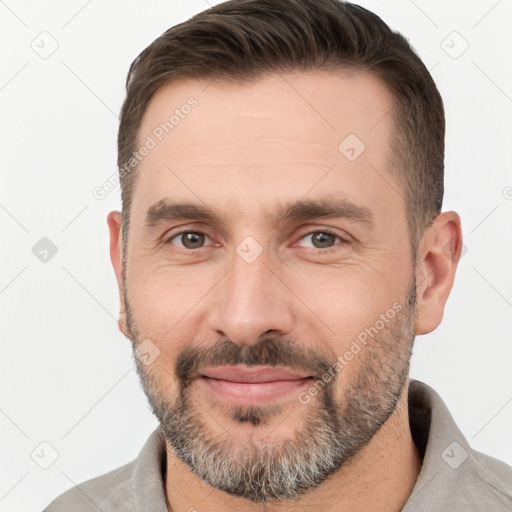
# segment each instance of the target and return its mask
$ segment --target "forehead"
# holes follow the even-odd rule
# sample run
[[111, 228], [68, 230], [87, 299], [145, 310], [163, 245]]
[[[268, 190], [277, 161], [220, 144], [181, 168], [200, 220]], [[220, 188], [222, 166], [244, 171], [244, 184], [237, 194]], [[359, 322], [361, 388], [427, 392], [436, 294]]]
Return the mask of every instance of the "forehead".
[[[177, 142], [184, 138], [215, 142], [226, 143], [226, 134], [232, 142], [245, 140], [253, 136], [276, 133], [305, 138], [310, 141], [335, 142], [346, 132], [355, 133], [365, 142], [372, 143], [390, 126], [391, 116], [387, 116], [393, 106], [393, 100], [381, 79], [369, 72], [358, 70], [338, 70], [331, 72], [326, 71], [277, 73], [263, 76], [255, 80], [242, 82], [182, 79], [165, 85], [158, 89], [149, 103], [144, 114], [139, 132], [139, 144], [144, 135], [158, 130], [159, 123], [171, 122], [172, 128], [162, 135]], [[186, 106], [192, 99], [198, 104], [193, 109]], [[234, 120], [243, 131], [232, 129]], [[188, 116], [193, 120], [182, 124]], [[270, 125], [269, 120], [281, 121]], [[201, 120], [200, 125], [192, 119]], [[295, 122], [299, 117], [303, 123]], [[179, 151], [178, 147], [168, 149]]]
[[[401, 199], [396, 187], [384, 184], [394, 180], [389, 171], [390, 138], [393, 131], [393, 99], [380, 79], [367, 72], [352, 70], [340, 70], [335, 72], [316, 71], [312, 72], [278, 73], [249, 82], [179, 80], [161, 87], [151, 100], [143, 117], [138, 136], [138, 148], [148, 143], [152, 146], [140, 163], [134, 202], [143, 210], [164, 197], [200, 201], [218, 210], [222, 205], [246, 206], [250, 204], [262, 204], [262, 200], [289, 202], [299, 196], [332, 193], [369, 202], [378, 191], [391, 203]], [[211, 204], [214, 195], [217, 205]]]

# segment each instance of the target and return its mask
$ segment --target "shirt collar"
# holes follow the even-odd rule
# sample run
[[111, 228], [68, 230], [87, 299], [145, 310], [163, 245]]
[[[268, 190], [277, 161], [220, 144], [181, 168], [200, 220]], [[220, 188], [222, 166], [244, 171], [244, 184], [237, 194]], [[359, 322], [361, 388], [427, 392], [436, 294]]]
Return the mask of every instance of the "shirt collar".
[[[420, 381], [411, 380], [409, 387], [409, 413], [412, 436], [419, 449], [424, 452], [422, 469], [413, 490], [402, 512], [425, 512], [447, 510], [454, 512], [473, 510], [476, 504], [477, 510], [510, 511], [512, 503], [512, 486], [510, 468], [498, 461], [473, 450], [456, 424], [445, 404], [435, 390]], [[508, 474], [508, 483], [495, 472], [498, 467]], [[489, 468], [489, 463], [493, 465], [493, 469]]]

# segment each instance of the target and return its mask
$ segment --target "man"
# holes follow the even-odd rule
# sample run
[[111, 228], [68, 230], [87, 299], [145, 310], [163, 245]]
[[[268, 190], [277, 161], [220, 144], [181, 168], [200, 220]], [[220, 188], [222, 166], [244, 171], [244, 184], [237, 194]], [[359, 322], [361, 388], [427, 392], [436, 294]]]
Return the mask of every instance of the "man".
[[512, 510], [512, 468], [470, 448], [437, 393], [426, 385], [408, 378], [414, 336], [432, 332], [440, 323], [462, 251], [461, 218], [454, 212], [441, 212], [443, 194], [444, 116], [442, 100], [429, 73], [403, 37], [391, 31], [377, 16], [360, 7], [337, 0], [234, 0], [218, 5], [167, 31], [139, 55], [130, 68], [118, 139], [123, 212], [110, 212], [111, 257], [121, 293], [120, 329], [132, 341], [144, 390], [160, 423], [134, 462], [68, 491], [49, 506], [46, 511], [303, 511], [425, 511]]

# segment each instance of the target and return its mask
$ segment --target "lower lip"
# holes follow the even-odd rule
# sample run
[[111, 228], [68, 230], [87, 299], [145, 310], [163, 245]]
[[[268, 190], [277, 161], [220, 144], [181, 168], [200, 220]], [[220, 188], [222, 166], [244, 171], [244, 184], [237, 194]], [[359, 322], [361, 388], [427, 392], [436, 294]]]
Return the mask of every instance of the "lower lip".
[[239, 405], [253, 405], [259, 403], [268, 403], [294, 392], [297, 393], [301, 388], [312, 380], [311, 378], [306, 378], [294, 380], [286, 380], [256, 383], [242, 383], [210, 378], [202, 376], [200, 379], [210, 391], [222, 397]]

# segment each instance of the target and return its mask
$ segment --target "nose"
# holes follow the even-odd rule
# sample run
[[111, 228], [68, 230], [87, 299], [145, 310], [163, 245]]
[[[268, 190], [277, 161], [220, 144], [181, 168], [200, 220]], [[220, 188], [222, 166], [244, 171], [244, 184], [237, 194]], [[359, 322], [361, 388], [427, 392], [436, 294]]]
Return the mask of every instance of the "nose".
[[209, 317], [209, 328], [215, 331], [217, 336], [221, 336], [241, 345], [255, 344], [263, 335], [285, 336], [291, 332], [294, 326], [293, 303], [293, 294], [285, 283], [281, 281], [277, 270], [271, 270], [263, 255], [255, 261], [249, 263], [235, 253], [231, 270], [217, 285], [211, 299], [211, 307]]

